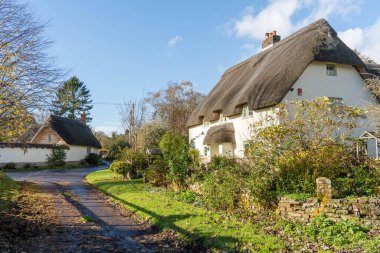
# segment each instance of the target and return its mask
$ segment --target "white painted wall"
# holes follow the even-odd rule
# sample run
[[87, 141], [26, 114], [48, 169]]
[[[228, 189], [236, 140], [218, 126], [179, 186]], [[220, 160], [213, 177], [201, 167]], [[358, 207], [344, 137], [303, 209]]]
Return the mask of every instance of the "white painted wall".
[[[326, 63], [320, 62], [312, 62], [296, 82], [293, 87], [294, 91], [289, 91], [287, 95], [283, 98], [282, 102], [297, 100], [311, 100], [317, 97], [336, 97], [343, 98], [343, 102], [347, 105], [363, 108], [372, 103], [376, 103], [375, 99], [368, 90], [364, 88], [363, 81], [361, 77], [355, 68], [349, 65], [336, 64], [337, 72], [337, 76], [328, 76], [326, 73]], [[248, 117], [243, 118], [239, 115], [230, 118], [226, 121], [234, 124], [236, 144], [234, 146], [234, 155], [240, 157], [244, 157], [244, 142], [250, 139], [250, 135], [249, 126], [253, 123], [266, 117], [267, 115], [272, 114], [273, 107], [254, 111], [253, 115]], [[210, 127], [225, 123], [214, 122], [207, 126], [200, 125], [189, 128], [189, 140], [194, 142], [194, 146], [200, 151], [201, 155], [204, 160], [209, 160], [211, 156], [218, 155], [219, 144], [215, 144], [211, 145], [211, 151], [206, 158], [204, 155], [204, 149], [203, 142], [205, 135]], [[363, 123], [363, 128], [357, 131], [356, 135], [360, 135], [365, 130], [372, 130], [368, 120]], [[302, 96], [297, 95], [298, 88], [302, 88]]]
[[[245, 117], [237, 116], [227, 118], [226, 122], [219, 123], [218, 121], [211, 122], [211, 124], [206, 126], [200, 125], [193, 127], [189, 128], [189, 140], [193, 142], [195, 148], [199, 150], [202, 158], [207, 161], [214, 155], [219, 155], [223, 154], [223, 151], [231, 153], [235, 156], [240, 157], [244, 157], [244, 142], [250, 140], [250, 131], [249, 129], [250, 125], [265, 118], [269, 115], [273, 113], [271, 108], [265, 108], [267, 109], [255, 110], [252, 116]], [[235, 129], [235, 139], [236, 143], [232, 146], [230, 143], [210, 144], [210, 151], [207, 156], [204, 156], [204, 148], [203, 141], [205, 137], [207, 132], [210, 127], [232, 122]]]
[[19, 148], [13, 148], [7, 147], [5, 148], [0, 148], [0, 164], [8, 163], [12, 162], [17, 163], [38, 163], [45, 162], [46, 160], [46, 155], [51, 153], [51, 149], [45, 148], [28, 148], [28, 149], [24, 151], [23, 149]]
[[[51, 155], [51, 149], [47, 148], [29, 148], [24, 151], [24, 150], [20, 148], [15, 148], [8, 147], [4, 148], [0, 148], [0, 164], [10, 163], [11, 162], [23, 164], [21, 163], [46, 163], [46, 155]], [[67, 153], [66, 162], [78, 162], [82, 159], [84, 159], [87, 154], [87, 147], [79, 146], [70, 146], [70, 150], [66, 150]], [[91, 147], [90, 153], [99, 153], [99, 149]]]

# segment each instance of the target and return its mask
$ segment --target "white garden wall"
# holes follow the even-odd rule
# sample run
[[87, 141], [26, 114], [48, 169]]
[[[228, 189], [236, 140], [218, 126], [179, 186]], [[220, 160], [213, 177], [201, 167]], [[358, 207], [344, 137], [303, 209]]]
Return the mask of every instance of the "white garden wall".
[[[3, 144], [4, 145], [0, 145], [0, 166], [10, 162], [20, 165], [27, 163], [35, 164], [40, 165], [45, 164], [47, 156], [51, 154], [51, 147], [48, 145], [42, 145], [36, 144], [30, 145], [26, 144], [27, 147], [19, 147], [22, 145], [17, 145], [11, 144], [7, 145]], [[70, 146], [68, 150], [66, 150], [67, 155], [66, 162], [78, 162], [85, 158], [89, 151], [93, 153], [98, 153], [98, 149], [91, 147], [88, 151], [87, 147], [79, 146]]]

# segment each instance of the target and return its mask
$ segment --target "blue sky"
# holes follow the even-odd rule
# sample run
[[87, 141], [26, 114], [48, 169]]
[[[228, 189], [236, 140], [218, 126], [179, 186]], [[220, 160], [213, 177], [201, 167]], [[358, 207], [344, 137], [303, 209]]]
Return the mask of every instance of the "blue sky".
[[136, 1], [114, 0], [28, 0], [29, 4], [40, 19], [50, 24], [45, 34], [54, 42], [50, 50], [52, 55], [56, 56], [58, 65], [69, 71], [69, 75], [77, 75], [90, 90], [95, 104], [92, 113], [93, 121], [91, 125], [97, 130], [103, 130], [109, 133], [113, 130], [122, 131], [116, 105], [126, 99], [140, 99], [149, 92], [164, 89], [169, 81], [191, 80], [198, 90], [206, 94], [214, 86], [225, 69], [260, 51], [260, 44], [265, 32], [276, 30], [283, 38], [301, 27], [324, 16], [338, 32], [341, 38], [350, 46], [358, 49], [380, 62], [380, 1], [374, 0], [276, 0], [264, 1], [232, 0], [228, 1], [218, 0], [142, 0]]

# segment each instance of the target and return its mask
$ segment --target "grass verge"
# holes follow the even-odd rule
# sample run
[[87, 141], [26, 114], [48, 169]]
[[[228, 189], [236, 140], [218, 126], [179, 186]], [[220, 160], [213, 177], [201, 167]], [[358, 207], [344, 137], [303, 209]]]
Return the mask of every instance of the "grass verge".
[[0, 211], [4, 211], [8, 209], [12, 203], [16, 201], [17, 200], [19, 187], [17, 183], [6, 176], [0, 171]]
[[89, 174], [86, 179], [89, 183], [121, 202], [129, 209], [134, 212], [143, 219], [149, 219], [152, 224], [162, 230], [169, 229], [177, 231], [187, 242], [195, 244], [201, 243], [205, 248], [233, 251], [237, 249], [246, 249], [250, 251], [268, 252], [281, 251], [284, 245], [282, 239], [278, 237], [266, 234], [263, 228], [263, 224], [251, 224], [240, 222], [232, 218], [217, 213], [213, 211], [208, 211], [202, 208], [175, 200], [174, 193], [161, 188], [152, 187], [138, 179], [137, 180], [121, 181], [117, 175], [107, 170], [102, 170]]

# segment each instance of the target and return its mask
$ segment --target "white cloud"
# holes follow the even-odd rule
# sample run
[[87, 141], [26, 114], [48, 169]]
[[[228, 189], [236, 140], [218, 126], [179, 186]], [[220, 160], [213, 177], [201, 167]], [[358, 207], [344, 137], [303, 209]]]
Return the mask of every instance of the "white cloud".
[[[320, 18], [328, 18], [332, 16], [338, 16], [344, 18], [360, 13], [360, 1], [350, 0], [270, 0], [267, 6], [263, 8], [259, 13], [253, 15], [253, 8], [249, 7], [244, 11], [241, 17], [233, 22], [232, 30], [236, 35], [238, 37], [247, 37], [255, 39], [263, 39], [265, 33], [277, 30], [281, 36], [286, 36], [303, 26], [304, 26]], [[301, 14], [307, 16], [297, 22], [293, 22], [292, 19], [296, 14]]]
[[365, 55], [369, 56], [377, 62], [380, 62], [380, 48], [379, 44], [380, 38], [380, 17], [374, 24], [366, 28], [359, 28], [349, 29], [345, 31], [338, 33], [338, 35], [347, 45], [353, 49], [357, 49], [358, 50]]
[[364, 33], [363, 29], [359, 28], [357, 28], [351, 29], [351, 28], [347, 30], [342, 32], [339, 32], [338, 34], [339, 38], [341, 38], [349, 47], [353, 49], [357, 49], [361, 47], [363, 45]]
[[245, 44], [244, 44], [240, 47], [243, 49], [249, 50], [250, 51], [255, 49], [255, 44], [251, 43], [247, 43]]
[[183, 38], [180, 36], [178, 35], [172, 38], [168, 41], [168, 46], [170, 47], [174, 47], [179, 43], [183, 41]]

